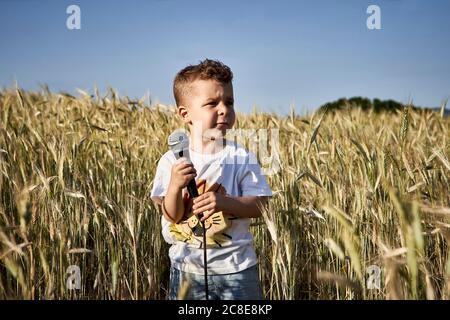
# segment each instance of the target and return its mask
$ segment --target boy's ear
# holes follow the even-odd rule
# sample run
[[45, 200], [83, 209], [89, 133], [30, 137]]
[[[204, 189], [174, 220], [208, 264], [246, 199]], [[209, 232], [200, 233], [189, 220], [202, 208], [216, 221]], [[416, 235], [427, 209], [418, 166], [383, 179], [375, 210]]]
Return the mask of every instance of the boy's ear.
[[183, 122], [189, 124], [191, 122], [189, 116], [189, 112], [187, 107], [183, 105], [181, 105], [177, 107], [177, 112], [180, 116], [182, 118]]

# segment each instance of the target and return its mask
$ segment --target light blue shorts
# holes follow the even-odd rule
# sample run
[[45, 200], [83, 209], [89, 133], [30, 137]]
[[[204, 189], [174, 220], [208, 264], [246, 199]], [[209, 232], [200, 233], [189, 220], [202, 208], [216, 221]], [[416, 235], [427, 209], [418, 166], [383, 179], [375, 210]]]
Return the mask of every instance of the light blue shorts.
[[[215, 275], [208, 275], [208, 292], [209, 300], [263, 300], [262, 292], [259, 277], [258, 265], [255, 265], [242, 271], [235, 273]], [[183, 281], [188, 281], [189, 285], [187, 293], [183, 299], [190, 300], [206, 300], [204, 280], [204, 275], [200, 275], [181, 271], [171, 266], [170, 271], [169, 300], [177, 300], [177, 295]]]

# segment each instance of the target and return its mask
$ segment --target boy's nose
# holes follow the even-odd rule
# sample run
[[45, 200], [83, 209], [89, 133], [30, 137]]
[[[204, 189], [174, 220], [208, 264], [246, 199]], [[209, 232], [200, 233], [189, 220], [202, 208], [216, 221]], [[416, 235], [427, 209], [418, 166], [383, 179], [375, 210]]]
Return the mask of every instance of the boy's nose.
[[218, 111], [219, 115], [223, 115], [227, 113], [227, 106], [222, 102], [221, 102], [218, 107]]

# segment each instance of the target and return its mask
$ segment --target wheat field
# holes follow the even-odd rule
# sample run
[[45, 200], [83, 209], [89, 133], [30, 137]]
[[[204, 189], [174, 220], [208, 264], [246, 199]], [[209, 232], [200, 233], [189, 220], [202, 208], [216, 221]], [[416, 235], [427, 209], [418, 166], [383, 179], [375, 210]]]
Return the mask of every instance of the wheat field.
[[[262, 217], [255, 220], [251, 227], [260, 264], [260, 275], [265, 299], [450, 299], [450, 120], [437, 112], [426, 112], [405, 108], [402, 112], [377, 114], [351, 108], [338, 112], [313, 113], [301, 117], [293, 111], [285, 117], [255, 111], [237, 116], [236, 128], [266, 128], [279, 130], [279, 173], [267, 177], [274, 194]], [[18, 88], [2, 89], [0, 95], [0, 299], [166, 299], [169, 271], [168, 248], [161, 235], [160, 213], [149, 197], [157, 161], [167, 149], [166, 139], [173, 130], [183, 126], [170, 107], [145, 105], [145, 101], [132, 101], [109, 88], [105, 96], [82, 92], [76, 97], [63, 93], [52, 93], [45, 87], [40, 91], [30, 92]], [[79, 289], [67, 286], [73, 265], [78, 268], [80, 276]]]

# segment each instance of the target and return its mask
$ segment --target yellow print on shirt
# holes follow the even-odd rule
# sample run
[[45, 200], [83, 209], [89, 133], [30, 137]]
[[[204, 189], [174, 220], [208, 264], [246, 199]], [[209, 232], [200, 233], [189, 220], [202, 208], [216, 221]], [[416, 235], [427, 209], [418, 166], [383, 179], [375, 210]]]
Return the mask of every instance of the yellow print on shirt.
[[[170, 224], [169, 228], [169, 232], [174, 235], [177, 240], [192, 244], [196, 244], [199, 248], [203, 248], [203, 227], [200, 221], [192, 211], [193, 201], [187, 192], [183, 195], [184, 210], [184, 215], [182, 220], [177, 224]], [[220, 211], [213, 214], [205, 220], [206, 240], [207, 248], [221, 247], [233, 238], [226, 231], [231, 227], [233, 219], [234, 220], [238, 218]], [[209, 191], [225, 194], [227, 193], [224, 187], [220, 184], [215, 183], [210, 186], [204, 179], [200, 179], [196, 182], [199, 195]]]

